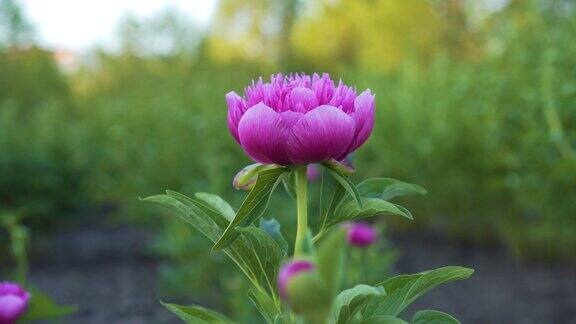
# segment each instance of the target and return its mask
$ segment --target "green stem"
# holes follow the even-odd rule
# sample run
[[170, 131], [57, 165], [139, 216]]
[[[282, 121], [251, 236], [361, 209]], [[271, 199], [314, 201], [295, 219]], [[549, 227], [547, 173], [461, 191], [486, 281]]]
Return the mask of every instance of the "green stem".
[[308, 227], [307, 222], [307, 165], [296, 170], [296, 184], [297, 206], [297, 229], [294, 252], [295, 257], [302, 254]]
[[20, 220], [18, 214], [6, 214], [0, 216], [4, 216], [4, 222], [0, 224], [3, 228], [4, 226], [10, 237], [10, 245], [16, 266], [15, 273], [15, 281], [21, 284], [25, 284], [28, 268], [28, 264], [27, 247], [29, 238], [27, 228], [19, 223]]

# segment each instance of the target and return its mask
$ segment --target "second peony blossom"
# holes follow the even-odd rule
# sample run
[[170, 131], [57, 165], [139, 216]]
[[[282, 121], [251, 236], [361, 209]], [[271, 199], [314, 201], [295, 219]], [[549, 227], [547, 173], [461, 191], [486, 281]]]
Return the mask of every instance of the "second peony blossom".
[[337, 86], [327, 73], [321, 76], [300, 74], [286, 76], [278, 74], [272, 76], [270, 82], [265, 82], [261, 79], [246, 88], [244, 98], [233, 92], [228, 93], [226, 97], [228, 108], [228, 126], [233, 136], [251, 158], [262, 164], [299, 165], [325, 161], [331, 159], [341, 160], [361, 146], [368, 138], [372, 131], [374, 123], [375, 97], [368, 89], [358, 95], [355, 88], [346, 85], [340, 81]]
[[18, 285], [19, 284], [9, 282], [0, 282], [0, 324], [12, 324], [25, 312], [31, 295]]
[[356, 247], [363, 248], [367, 247], [371, 245], [376, 241], [378, 237], [378, 233], [375, 228], [368, 224], [362, 223], [349, 223], [345, 225], [347, 232], [347, 237], [348, 241], [352, 246]]

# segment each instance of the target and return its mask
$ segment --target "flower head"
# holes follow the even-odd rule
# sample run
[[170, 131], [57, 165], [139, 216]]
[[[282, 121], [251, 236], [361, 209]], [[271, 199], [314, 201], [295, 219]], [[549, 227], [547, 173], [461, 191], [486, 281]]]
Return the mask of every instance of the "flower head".
[[314, 265], [312, 262], [305, 260], [294, 260], [284, 265], [281, 269], [279, 273], [278, 280], [278, 285], [281, 298], [287, 299], [287, 286], [291, 279], [296, 276], [300, 274], [312, 271], [314, 269]]
[[26, 309], [31, 295], [17, 284], [8, 282], [0, 282], [0, 324], [10, 324], [15, 322], [22, 314]]
[[362, 248], [372, 245], [378, 238], [378, 234], [376, 230], [371, 226], [367, 224], [363, 223], [351, 223], [346, 225], [347, 231], [347, 239], [350, 244], [354, 246]]
[[350, 87], [341, 82], [337, 86], [328, 74], [310, 76], [305, 74], [287, 75], [272, 75], [270, 82], [264, 82], [261, 78], [246, 88], [244, 98], [233, 92], [226, 94], [228, 109], [228, 126], [233, 136], [251, 158], [260, 163], [285, 165], [306, 164], [325, 161], [331, 159], [342, 160], [365, 142], [373, 129], [375, 100], [369, 89], [358, 95], [355, 88]]

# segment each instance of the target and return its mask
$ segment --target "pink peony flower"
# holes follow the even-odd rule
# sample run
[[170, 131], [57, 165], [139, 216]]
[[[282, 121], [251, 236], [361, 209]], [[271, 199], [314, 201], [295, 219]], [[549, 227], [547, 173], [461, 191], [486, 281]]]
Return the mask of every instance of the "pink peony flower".
[[349, 243], [353, 246], [359, 247], [363, 248], [371, 245], [377, 240], [378, 234], [376, 230], [370, 225], [363, 223], [350, 223], [346, 224], [347, 234], [347, 239]]
[[284, 265], [279, 272], [278, 283], [279, 290], [280, 296], [286, 300], [288, 298], [286, 288], [291, 279], [299, 274], [312, 271], [315, 268], [312, 262], [304, 260], [294, 260]]
[[8, 282], [0, 282], [0, 324], [12, 324], [23, 314], [27, 307], [31, 295], [17, 284]]
[[258, 162], [266, 164], [295, 165], [326, 161], [330, 159], [342, 160], [365, 142], [371, 133], [374, 123], [375, 98], [368, 89], [358, 96], [355, 89], [340, 82], [336, 86], [327, 73], [320, 76], [316, 74], [312, 75], [298, 74], [286, 76], [278, 74], [271, 76], [270, 82], [264, 82], [261, 78], [246, 88], [244, 98], [232, 91], [226, 95], [228, 110], [228, 126], [233, 136], [251, 158]]

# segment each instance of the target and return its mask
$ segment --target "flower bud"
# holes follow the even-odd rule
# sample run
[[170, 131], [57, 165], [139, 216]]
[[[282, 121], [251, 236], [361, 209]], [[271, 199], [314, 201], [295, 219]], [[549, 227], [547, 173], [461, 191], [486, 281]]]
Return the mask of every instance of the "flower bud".
[[276, 166], [272, 165], [265, 165], [257, 163], [256, 164], [252, 164], [245, 167], [237, 173], [233, 180], [233, 184], [234, 188], [241, 190], [245, 190], [250, 191], [256, 182], [258, 174], [262, 171]]
[[28, 306], [28, 302], [30, 298], [30, 294], [27, 292], [17, 284], [8, 282], [0, 282], [0, 324], [11, 324], [16, 322], [24, 312]]
[[370, 225], [363, 223], [351, 223], [346, 225], [347, 231], [347, 239], [349, 243], [353, 246], [357, 247], [362, 248], [372, 245], [378, 238], [378, 234], [376, 230]]
[[319, 164], [309, 164], [307, 168], [307, 175], [308, 181], [313, 182], [315, 182], [318, 178], [320, 175], [320, 168]]
[[312, 262], [304, 260], [294, 260], [284, 265], [281, 269], [279, 273], [278, 284], [281, 297], [288, 300], [287, 291], [287, 286], [291, 279], [296, 276], [300, 274], [312, 271], [315, 268]]
[[287, 264], [281, 269], [278, 280], [281, 297], [288, 302], [292, 311], [309, 319], [323, 317], [329, 307], [331, 298], [324, 282], [320, 277], [313, 263], [305, 260], [296, 260]]

